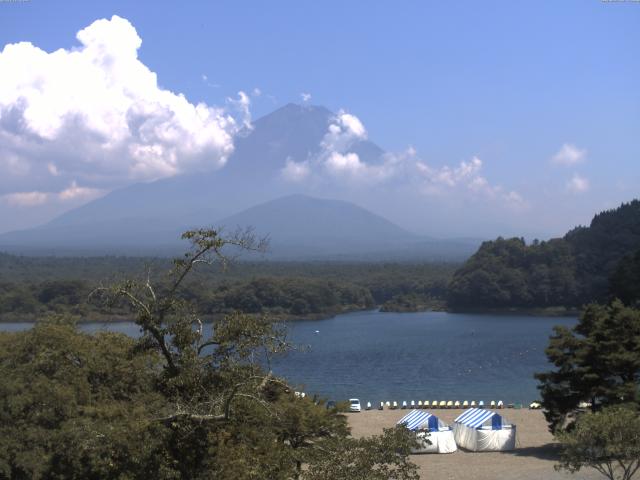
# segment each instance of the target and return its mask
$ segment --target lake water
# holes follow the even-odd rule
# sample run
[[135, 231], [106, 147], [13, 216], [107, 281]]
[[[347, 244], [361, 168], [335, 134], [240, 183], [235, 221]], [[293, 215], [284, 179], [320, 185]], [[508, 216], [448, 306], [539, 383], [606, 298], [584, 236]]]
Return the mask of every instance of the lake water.
[[[297, 344], [308, 346], [302, 352], [291, 352], [273, 362], [272, 369], [306, 392], [332, 399], [344, 399], [355, 397], [377, 404], [381, 401], [424, 400], [502, 400], [506, 403], [528, 403], [539, 397], [533, 373], [550, 369], [544, 354], [553, 325], [573, 326], [576, 318], [502, 315], [455, 314], [440, 312], [403, 313], [386, 313], [371, 311], [340, 315], [330, 319], [289, 322], [290, 338]], [[97, 323], [82, 324], [82, 329], [93, 332], [104, 328], [134, 336], [140, 335], [138, 327], [132, 323], [124, 322], [111, 324]], [[17, 330], [29, 328], [30, 324], [0, 324], [2, 330]]]

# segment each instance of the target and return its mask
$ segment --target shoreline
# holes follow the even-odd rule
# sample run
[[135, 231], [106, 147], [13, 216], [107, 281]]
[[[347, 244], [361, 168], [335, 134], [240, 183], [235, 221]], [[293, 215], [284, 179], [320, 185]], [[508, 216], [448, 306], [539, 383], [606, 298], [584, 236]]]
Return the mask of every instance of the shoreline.
[[[291, 314], [250, 313], [246, 315], [254, 315], [271, 317], [276, 322], [316, 321], [329, 319], [339, 315], [358, 312], [374, 312], [380, 309], [377, 307], [373, 309], [369, 308], [365, 309], [348, 309], [326, 313], [320, 313], [303, 316], [298, 316]], [[130, 322], [135, 323], [135, 317], [115, 315], [103, 315], [105, 316], [83, 317], [76, 320], [76, 324], [103, 323], [125, 323]], [[58, 314], [55, 312], [48, 312], [37, 317], [33, 316], [20, 316], [20, 318], [8, 318], [5, 316], [0, 316], [0, 324], [19, 323], [36, 323], [50, 314]], [[234, 312], [228, 312], [200, 316], [204, 324], [213, 324], [217, 319], [233, 313]], [[78, 315], [69, 314], [69, 318], [78, 317]]]
[[580, 315], [583, 309], [578, 309], [563, 307], [545, 307], [543, 308], [501, 308], [491, 309], [487, 308], [467, 309], [447, 309], [447, 313], [458, 314], [489, 315], [510, 315], [533, 316], [560, 317], [576, 317]]
[[[409, 313], [441, 312], [453, 314], [488, 315], [506, 316], [511, 315], [557, 317], [578, 317], [582, 311], [578, 309], [568, 309], [564, 307], [554, 307], [539, 309], [532, 308], [528, 309], [469, 309], [427, 308], [423, 310], [382, 310], [383, 305], [376, 305], [375, 308], [346, 308], [342, 310], [322, 313], [317, 313], [300, 316], [291, 314], [252, 313], [248, 315], [259, 315], [270, 316], [276, 322], [288, 322], [327, 320], [339, 315], [358, 312], [373, 312], [378, 311], [384, 313]], [[135, 321], [133, 317], [114, 315], [105, 315], [92, 318], [82, 318], [77, 320], [77, 324], [94, 323], [122, 323]], [[57, 312], [48, 312], [41, 315], [16, 318], [9, 318], [0, 315], [0, 323], [36, 323], [39, 319], [51, 314], [57, 314]], [[218, 313], [202, 316], [203, 323], [208, 324], [215, 323], [216, 319], [232, 313]], [[75, 316], [70, 313], [70, 317]]]

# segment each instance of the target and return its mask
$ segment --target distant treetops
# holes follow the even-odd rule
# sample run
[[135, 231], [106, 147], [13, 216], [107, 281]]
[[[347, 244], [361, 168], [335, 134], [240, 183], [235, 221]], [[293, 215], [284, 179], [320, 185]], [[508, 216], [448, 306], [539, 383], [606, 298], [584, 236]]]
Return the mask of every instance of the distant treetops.
[[455, 274], [449, 286], [448, 305], [455, 309], [480, 308], [515, 308], [578, 307], [591, 302], [601, 302], [618, 297], [628, 305], [640, 300], [640, 200], [634, 200], [617, 208], [597, 214], [588, 227], [577, 227], [567, 233], [564, 237], [541, 242], [536, 240], [528, 245], [523, 238], [499, 239], [483, 243], [479, 249]]

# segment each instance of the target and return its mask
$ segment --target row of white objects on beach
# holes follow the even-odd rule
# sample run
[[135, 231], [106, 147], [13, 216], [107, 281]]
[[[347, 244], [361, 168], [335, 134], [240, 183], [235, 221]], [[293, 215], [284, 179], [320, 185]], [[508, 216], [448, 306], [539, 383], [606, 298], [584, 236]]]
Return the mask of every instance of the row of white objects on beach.
[[[383, 410], [384, 408], [391, 409], [397, 409], [399, 408], [405, 409], [409, 408], [413, 409], [428, 408], [452, 409], [467, 408], [485, 408], [485, 404], [484, 401], [462, 401], [435, 401], [431, 402], [427, 400], [423, 402], [420, 400], [416, 402], [412, 400], [408, 403], [407, 401], [403, 401], [400, 407], [399, 406], [397, 401], [380, 402], [378, 409]], [[498, 401], [491, 401], [489, 404], [489, 408], [495, 408], [500, 409], [504, 408], [504, 403], [500, 400]], [[372, 407], [370, 402], [367, 402], [366, 408], [370, 410]]]

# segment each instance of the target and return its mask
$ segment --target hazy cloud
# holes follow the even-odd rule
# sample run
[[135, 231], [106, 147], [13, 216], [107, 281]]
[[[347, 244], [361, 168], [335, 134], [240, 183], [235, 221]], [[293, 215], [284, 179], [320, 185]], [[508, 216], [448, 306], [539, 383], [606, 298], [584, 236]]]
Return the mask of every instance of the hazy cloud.
[[572, 177], [567, 183], [566, 186], [567, 189], [570, 193], [577, 194], [583, 193], [588, 191], [590, 187], [590, 183], [588, 179], [576, 173]]
[[565, 143], [559, 150], [551, 159], [552, 163], [559, 165], [570, 166], [583, 162], [586, 158], [587, 150], [582, 150], [572, 144]]
[[310, 93], [306, 93], [304, 92], [299, 95], [304, 103], [308, 103], [311, 100], [312, 96]]
[[422, 191], [426, 194], [444, 195], [453, 192], [459, 194], [469, 193], [500, 201], [507, 207], [519, 209], [527, 206], [526, 202], [518, 192], [504, 189], [501, 185], [493, 185], [480, 173], [484, 164], [478, 157], [474, 157], [469, 161], [462, 161], [458, 166], [452, 167], [446, 165], [439, 168], [434, 168], [421, 161], [416, 161], [416, 167], [423, 180]]
[[416, 164], [418, 170], [422, 175], [425, 182], [425, 191], [428, 193], [441, 193], [443, 188], [451, 188], [465, 182], [474, 189], [478, 189], [484, 187], [483, 183], [486, 183], [485, 178], [475, 176], [480, 170], [482, 166], [482, 161], [474, 156], [470, 162], [463, 161], [456, 167], [445, 166], [438, 168], [429, 167], [426, 163], [419, 161]]
[[[241, 126], [225, 109], [188, 101], [185, 96], [159, 87], [156, 74], [138, 59], [138, 51], [142, 42], [135, 29], [126, 19], [114, 16], [109, 20], [99, 19], [76, 34], [81, 46], [49, 53], [27, 42], [6, 45], [0, 54], [0, 165], [4, 174], [0, 182], [0, 194], [18, 194], [5, 201], [36, 203], [44, 198], [39, 192], [57, 192], [59, 196], [70, 183], [77, 180], [84, 187], [75, 186], [64, 195], [78, 197], [92, 189], [110, 188], [133, 180], [150, 180], [185, 172], [213, 169], [223, 166], [233, 149], [233, 140]], [[235, 105], [239, 106], [245, 123], [250, 119], [248, 97], [241, 91]], [[55, 194], [45, 193], [48, 201]]]
[[0, 197], [6, 204], [13, 206], [36, 206], [41, 205], [47, 202], [48, 198], [48, 194], [43, 192], [32, 191], [34, 192], [17, 192], [9, 194], [6, 194]]
[[47, 169], [50, 174], [55, 177], [60, 175], [60, 171], [59, 173], [57, 166], [54, 163], [50, 162], [47, 165]]
[[208, 77], [206, 74], [202, 74], [201, 77], [202, 81], [209, 87], [214, 88], [218, 88], [222, 85], [219, 84], [210, 82]]
[[102, 191], [98, 189], [78, 186], [74, 180], [69, 187], [63, 190], [56, 195], [60, 200], [65, 201], [73, 200], [78, 199], [92, 199], [102, 195]]
[[293, 182], [300, 182], [308, 178], [311, 173], [311, 168], [308, 161], [300, 162], [296, 162], [289, 158], [286, 161], [285, 167], [282, 169], [281, 173], [284, 179]]
[[242, 119], [242, 125], [247, 129], [252, 129], [251, 118], [250, 106], [251, 102], [249, 97], [244, 91], [238, 91], [238, 99], [228, 98], [227, 101], [236, 108], [236, 110], [240, 112]]
[[96, 198], [107, 192], [99, 189], [78, 186], [74, 180], [68, 187], [58, 192], [46, 192], [36, 191], [11, 193], [0, 196], [0, 200], [4, 203], [11, 206], [29, 207], [33, 207], [49, 203], [64, 203], [81, 200], [89, 201]]

